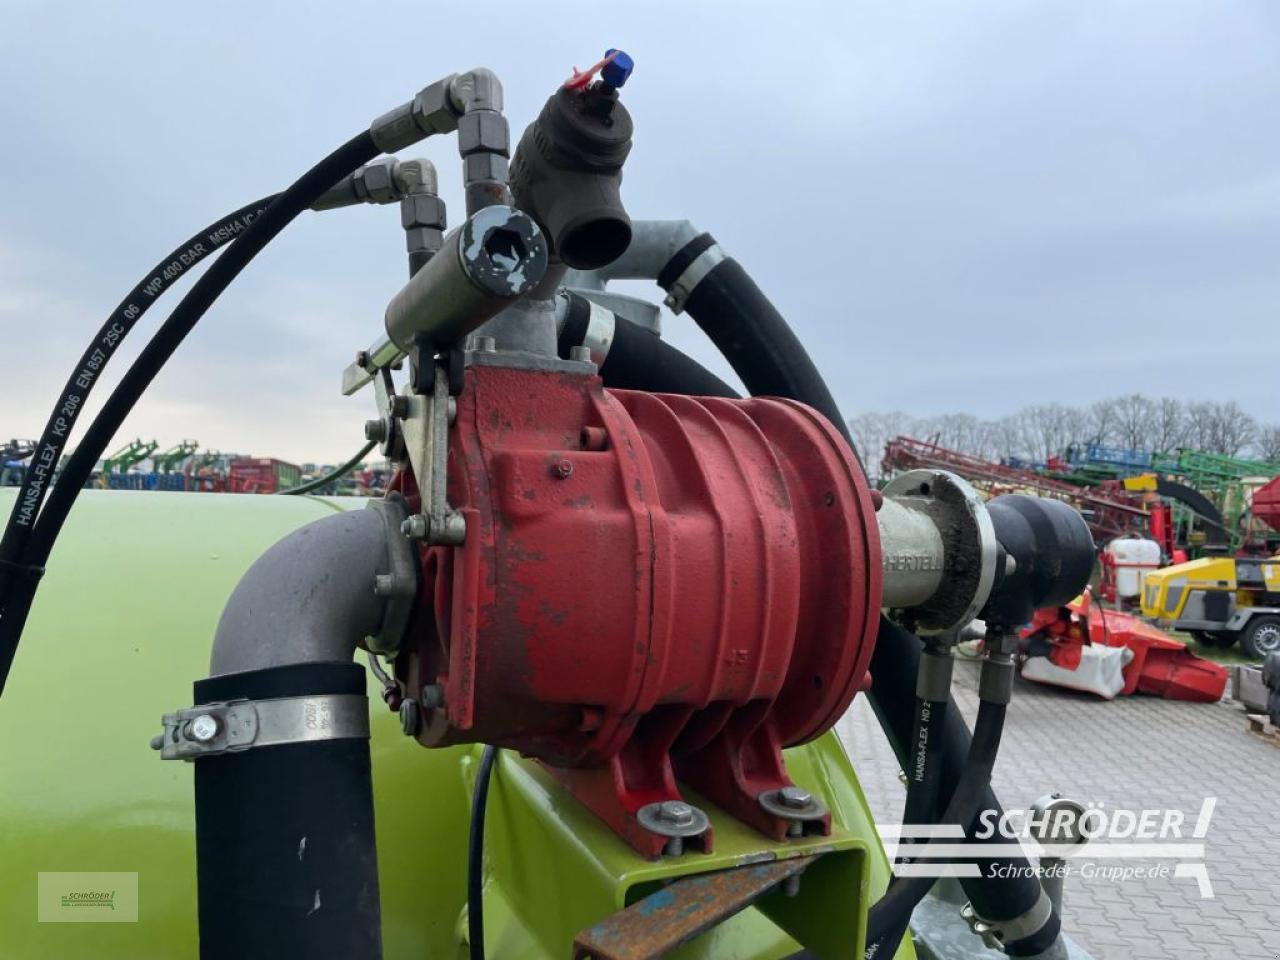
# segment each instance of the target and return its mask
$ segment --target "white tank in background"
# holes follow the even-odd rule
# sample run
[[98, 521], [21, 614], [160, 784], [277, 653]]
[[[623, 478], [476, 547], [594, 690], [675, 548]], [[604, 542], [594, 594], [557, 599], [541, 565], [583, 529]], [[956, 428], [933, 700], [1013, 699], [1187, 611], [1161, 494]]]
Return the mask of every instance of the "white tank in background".
[[1159, 568], [1161, 559], [1161, 548], [1157, 542], [1149, 539], [1129, 538], [1118, 538], [1108, 543], [1106, 550], [1114, 564], [1115, 572], [1116, 594], [1118, 598], [1135, 598], [1140, 596], [1146, 573]]

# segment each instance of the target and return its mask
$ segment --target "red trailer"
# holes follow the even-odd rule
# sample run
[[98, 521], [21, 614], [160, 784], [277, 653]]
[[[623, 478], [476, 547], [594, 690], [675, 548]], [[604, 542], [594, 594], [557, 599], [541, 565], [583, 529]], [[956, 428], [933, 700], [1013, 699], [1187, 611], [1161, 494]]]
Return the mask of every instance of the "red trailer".
[[230, 461], [226, 482], [226, 492], [271, 494], [299, 485], [302, 470], [297, 465], [272, 458], [238, 458]]

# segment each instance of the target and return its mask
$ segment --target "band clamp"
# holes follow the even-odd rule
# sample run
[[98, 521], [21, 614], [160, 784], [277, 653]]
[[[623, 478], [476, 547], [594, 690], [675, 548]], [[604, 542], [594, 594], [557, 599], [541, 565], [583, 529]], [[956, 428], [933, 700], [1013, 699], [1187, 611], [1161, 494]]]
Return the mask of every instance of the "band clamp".
[[1040, 930], [1051, 918], [1053, 911], [1052, 900], [1042, 888], [1035, 904], [1020, 916], [998, 921], [986, 920], [977, 914], [971, 903], [966, 902], [959, 913], [975, 935], [980, 936], [986, 946], [993, 949], [1002, 949], [1005, 945], [1017, 942], [1031, 936]]
[[607, 357], [615, 335], [616, 322], [613, 312], [593, 301], [588, 301], [589, 309], [587, 325], [581, 344], [590, 351], [590, 360], [599, 368]]
[[162, 759], [190, 760], [264, 747], [339, 739], [368, 739], [370, 731], [367, 698], [362, 694], [331, 694], [251, 701], [243, 700], [210, 703], [181, 709], [162, 717], [163, 733], [152, 740], [152, 748], [160, 750]]
[[727, 258], [718, 244], [714, 243], [692, 261], [670, 286], [664, 304], [676, 314], [683, 312], [688, 299], [701, 281], [717, 266]]

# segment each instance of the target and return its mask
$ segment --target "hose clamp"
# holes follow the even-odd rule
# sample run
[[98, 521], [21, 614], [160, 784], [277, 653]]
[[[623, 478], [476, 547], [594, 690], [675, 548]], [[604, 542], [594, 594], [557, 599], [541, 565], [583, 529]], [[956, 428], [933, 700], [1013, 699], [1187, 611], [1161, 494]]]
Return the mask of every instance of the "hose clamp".
[[606, 359], [614, 339], [616, 326], [614, 313], [592, 301], [588, 301], [589, 311], [587, 327], [581, 345], [590, 351], [590, 361], [599, 368]]
[[681, 313], [697, 285], [718, 265], [725, 260], [726, 256], [718, 244], [714, 243], [693, 260], [672, 284], [663, 303], [676, 314]]
[[1040, 930], [1051, 918], [1053, 911], [1052, 901], [1042, 888], [1035, 904], [1020, 916], [1006, 920], [997, 921], [987, 920], [978, 915], [971, 903], [966, 902], [959, 913], [974, 934], [980, 937], [988, 948], [1002, 950], [1008, 944], [1017, 942], [1031, 936]]
[[370, 730], [367, 698], [362, 694], [332, 694], [251, 701], [246, 699], [197, 705], [166, 714], [162, 717], [163, 733], [152, 740], [151, 747], [160, 751], [162, 760], [190, 760], [265, 747], [340, 739], [368, 739]]

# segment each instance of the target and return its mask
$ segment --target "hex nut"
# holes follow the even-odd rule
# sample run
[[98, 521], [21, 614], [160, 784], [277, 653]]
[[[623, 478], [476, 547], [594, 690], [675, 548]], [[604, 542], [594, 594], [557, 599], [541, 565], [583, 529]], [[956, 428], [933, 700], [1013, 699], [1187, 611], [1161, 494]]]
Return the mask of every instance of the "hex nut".
[[509, 130], [506, 119], [501, 114], [491, 110], [476, 110], [464, 115], [458, 122], [458, 151], [464, 157], [479, 152], [489, 152], [509, 156], [510, 145]]
[[506, 182], [509, 175], [509, 162], [507, 158], [499, 153], [489, 152], [478, 152], [464, 157], [464, 177], [466, 182], [483, 181], [497, 181]]

